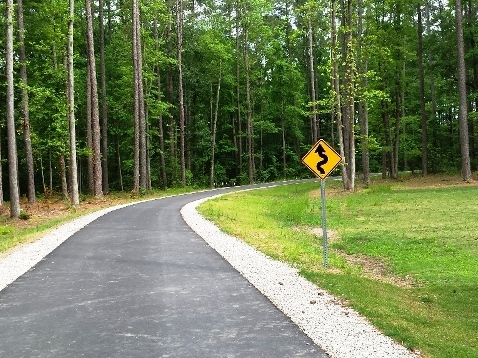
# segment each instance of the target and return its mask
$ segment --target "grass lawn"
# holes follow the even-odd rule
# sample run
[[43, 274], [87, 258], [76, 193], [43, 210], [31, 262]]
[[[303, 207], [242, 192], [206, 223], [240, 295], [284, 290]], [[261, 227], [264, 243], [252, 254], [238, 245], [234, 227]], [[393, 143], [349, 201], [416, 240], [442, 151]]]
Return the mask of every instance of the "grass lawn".
[[324, 270], [322, 249], [320, 183], [310, 183], [232, 194], [204, 203], [200, 208], [201, 213], [216, 222], [227, 232], [243, 239], [253, 246], [272, 257], [289, 263], [300, 270], [301, 274], [338, 297], [364, 315], [383, 332], [409, 348], [419, 350], [424, 357], [478, 357], [478, 200], [478, 185], [461, 183], [459, 178], [431, 176], [425, 180], [419, 177], [412, 177], [399, 181], [376, 181], [368, 189], [363, 188], [352, 194], [343, 193], [340, 183], [327, 181], [327, 224], [329, 231], [329, 270]]

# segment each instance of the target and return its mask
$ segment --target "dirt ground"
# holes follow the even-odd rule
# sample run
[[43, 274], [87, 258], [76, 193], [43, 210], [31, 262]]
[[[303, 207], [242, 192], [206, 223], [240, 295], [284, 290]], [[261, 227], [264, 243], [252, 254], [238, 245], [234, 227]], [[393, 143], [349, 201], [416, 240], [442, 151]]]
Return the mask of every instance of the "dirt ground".
[[68, 201], [61, 200], [61, 197], [54, 195], [47, 199], [39, 197], [35, 203], [29, 203], [27, 199], [23, 197], [20, 204], [22, 214], [20, 219], [10, 219], [10, 208], [7, 202], [0, 206], [0, 226], [12, 226], [19, 229], [24, 229], [36, 227], [43, 223], [51, 220], [65, 218], [74, 214], [86, 214], [107, 207], [124, 203], [132, 200], [127, 198], [119, 198], [118, 196], [106, 195], [99, 199], [90, 198], [81, 202], [78, 208], [73, 208]]

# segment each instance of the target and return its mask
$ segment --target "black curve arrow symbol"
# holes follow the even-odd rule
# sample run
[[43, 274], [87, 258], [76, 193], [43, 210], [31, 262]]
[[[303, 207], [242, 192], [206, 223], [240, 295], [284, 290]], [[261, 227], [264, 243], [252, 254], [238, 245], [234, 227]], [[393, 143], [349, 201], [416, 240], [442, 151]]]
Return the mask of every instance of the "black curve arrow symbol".
[[326, 151], [323, 147], [322, 144], [319, 144], [319, 145], [315, 151], [319, 156], [319, 157], [323, 159], [317, 163], [317, 170], [318, 170], [320, 174], [325, 175], [326, 173], [324, 169], [321, 167], [324, 165], [328, 162], [328, 156], [324, 153], [326, 153]]

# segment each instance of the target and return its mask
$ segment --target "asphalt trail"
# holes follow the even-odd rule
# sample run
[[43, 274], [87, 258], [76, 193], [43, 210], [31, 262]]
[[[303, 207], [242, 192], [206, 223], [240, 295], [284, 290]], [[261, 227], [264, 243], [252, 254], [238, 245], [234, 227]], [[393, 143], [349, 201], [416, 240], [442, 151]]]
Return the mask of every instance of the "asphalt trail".
[[161, 199], [137, 204], [111, 212], [94, 221], [76, 233], [24, 275], [0, 292], [0, 357], [230, 357], [328, 357], [321, 349], [196, 234], [186, 224], [178, 212], [188, 202], [219, 193], [214, 191]]

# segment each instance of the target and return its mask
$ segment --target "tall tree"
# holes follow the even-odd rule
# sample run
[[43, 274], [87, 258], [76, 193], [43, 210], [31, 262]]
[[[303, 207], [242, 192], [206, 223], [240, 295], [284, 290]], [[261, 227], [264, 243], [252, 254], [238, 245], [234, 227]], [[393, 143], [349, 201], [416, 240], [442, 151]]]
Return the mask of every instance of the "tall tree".
[[13, 66], [14, 60], [13, 42], [14, 12], [13, 0], [7, 0], [6, 5], [7, 32], [6, 33], [6, 74], [7, 80], [6, 103], [7, 134], [8, 146], [8, 152], [10, 199], [10, 216], [17, 219], [20, 215], [20, 205], [18, 181], [18, 170], [17, 153], [16, 136], [14, 114], [14, 70]]
[[221, 87], [222, 77], [222, 63], [220, 60], [219, 67], [219, 73], [216, 97], [216, 101], [215, 105], [214, 114], [212, 120], [212, 125], [211, 148], [211, 161], [210, 182], [210, 188], [214, 188], [215, 166], [216, 141], [217, 126], [219, 110], [219, 104]]
[[358, 69], [360, 77], [361, 96], [358, 102], [358, 107], [360, 131], [360, 137], [362, 156], [362, 162], [363, 182], [366, 186], [370, 185], [370, 162], [369, 139], [369, 117], [368, 102], [366, 97], [366, 93], [368, 85], [368, 60], [365, 56], [364, 51], [364, 39], [367, 35], [363, 28], [364, 9], [363, 4], [363, 0], [358, 0], [357, 4], [358, 20], [357, 29], [358, 47], [357, 51], [358, 63]]
[[87, 45], [88, 61], [90, 68], [91, 99], [92, 127], [92, 154], [94, 178], [94, 184], [93, 182], [94, 190], [93, 195], [96, 197], [103, 197], [102, 182], [101, 153], [101, 141], [99, 112], [98, 89], [97, 82], [96, 65], [94, 44], [93, 29], [92, 0], [85, 0], [87, 27]]
[[[338, 47], [338, 43], [337, 39], [338, 37], [336, 23], [336, 17], [337, 5], [336, 0], [331, 0], [331, 22], [330, 26], [331, 32], [331, 60], [332, 64], [331, 75], [331, 79], [333, 91], [333, 103], [334, 103], [332, 111], [333, 115], [332, 117], [336, 120], [337, 126], [337, 131], [339, 142], [339, 150], [341, 158], [345, 158], [345, 149], [344, 128], [342, 118], [342, 112], [339, 68]], [[343, 183], [348, 183], [349, 179], [348, 172], [344, 164], [342, 170], [342, 179]]]
[[140, 187], [144, 189], [149, 189], [148, 184], [149, 181], [147, 173], [146, 129], [145, 108], [144, 104], [143, 71], [142, 49], [141, 42], [141, 29], [140, 12], [138, 0], [133, 0], [132, 12], [133, 44], [134, 86], [135, 140], [135, 181], [134, 190], [137, 191]]
[[428, 173], [428, 150], [427, 127], [427, 118], [425, 104], [425, 87], [423, 59], [423, 29], [422, 12], [421, 5], [420, 2], [417, 6], [418, 21], [417, 19], [418, 27], [418, 59], [419, 81], [419, 88], [420, 110], [421, 123], [422, 143], [422, 175], [426, 176]]
[[344, 39], [343, 50], [344, 54], [343, 95], [344, 103], [343, 113], [344, 139], [345, 168], [347, 171], [347, 181], [343, 183], [345, 190], [353, 191], [355, 186], [355, 135], [354, 131], [355, 119], [355, 63], [353, 43], [353, 9], [352, 0], [342, 0], [342, 21], [344, 25]]
[[[0, 206], [4, 204], [4, 200], [3, 185], [3, 179], [2, 160], [2, 146], [0, 141]], [[1, 137], [1, 129], [2, 129], [0, 125], [0, 139]]]
[[178, 73], [179, 109], [179, 120], [180, 142], [180, 155], [181, 175], [181, 179], [182, 185], [186, 186], [186, 171], [185, 148], [185, 115], [184, 100], [183, 77], [183, 65], [182, 61], [183, 43], [183, 0], [177, 0], [176, 8], [177, 12], [177, 39], [178, 43], [177, 47]]
[[[167, 187], [168, 183], [165, 154], [165, 134], [163, 120], [163, 111], [160, 111], [158, 121], [159, 147], [160, 163], [160, 167], [162, 183], [162, 187]], [[160, 104], [162, 101], [162, 92], [161, 69], [159, 63], [156, 66], [157, 95], [157, 100]], [[155, 49], [158, 54], [160, 51], [160, 46], [158, 24], [158, 20], [156, 17], [154, 20], [153, 28], [155, 43]]]
[[310, 86], [311, 100], [311, 104], [312, 116], [311, 114], [312, 124], [311, 126], [312, 130], [312, 142], [316, 143], [318, 139], [319, 132], [318, 115], [317, 111], [316, 82], [316, 77], [315, 73], [316, 71], [315, 66], [314, 55], [314, 43], [313, 28], [312, 23], [311, 14], [308, 14], [308, 48], [310, 72]]
[[22, 96], [22, 120], [24, 136], [26, 158], [28, 182], [28, 192], [27, 196], [30, 203], [34, 203], [36, 201], [33, 154], [32, 148], [30, 124], [29, 101], [28, 87], [27, 70], [25, 44], [25, 33], [23, 15], [23, 0], [17, 0], [18, 22], [19, 51], [20, 69]]
[[[234, 140], [236, 151], [236, 159], [239, 173], [242, 174], [243, 168], [243, 151], [242, 118], [241, 89], [240, 81], [241, 75], [241, 64], [240, 60], [242, 56], [240, 56], [241, 50], [241, 34], [243, 34], [243, 31], [241, 31], [241, 27], [243, 12], [240, 0], [235, 0], [235, 11], [236, 15], [235, 28], [236, 39], [235, 43], [236, 59], [236, 96], [237, 118], [237, 133], [234, 133]], [[236, 127], [233, 122], [233, 131], [235, 132]]]
[[77, 167], [76, 135], [75, 107], [74, 96], [75, 91], [74, 80], [74, 9], [75, 7], [74, 0], [69, 0], [69, 15], [68, 38], [68, 54], [67, 58], [68, 64], [68, 73], [67, 88], [68, 110], [69, 134], [70, 163], [69, 164], [70, 184], [70, 192], [71, 202], [73, 206], [79, 206], [79, 197]]
[[458, 74], [459, 116], [459, 124], [460, 146], [462, 165], [462, 176], [464, 181], [470, 181], [472, 177], [469, 150], [469, 137], [468, 132], [467, 105], [466, 77], [464, 44], [463, 33], [463, 13], [461, 0], [455, 0], [455, 17], [457, 46], [458, 66], [457, 70]]
[[103, 0], [99, 0], [99, 29], [100, 69], [101, 95], [101, 150], [103, 186], [103, 193], [109, 193], [108, 167], [108, 108], [107, 101], [106, 78], [105, 53], [105, 40], [104, 17], [104, 4]]
[[137, 0], [133, 0], [132, 7], [132, 40], [133, 62], [134, 88], [134, 162], [133, 185], [133, 192], [137, 194], [141, 186], [141, 150], [140, 140], [141, 132], [140, 127], [141, 117], [140, 100], [139, 87], [140, 89], [139, 80], [139, 72], [138, 68], [139, 64], [137, 43], [138, 39], [137, 33], [139, 30], [139, 26], [137, 22], [136, 12], [138, 11], [138, 4]]
[[[91, 74], [91, 65], [87, 59], [86, 70], [87, 75], [86, 82], [86, 141], [88, 150], [92, 151], [93, 149], [92, 119], [92, 97]], [[87, 172], [88, 180], [88, 190], [90, 194], [93, 194], [95, 190], [94, 187], [94, 167], [93, 156], [89, 153], [87, 158], [88, 174]]]

